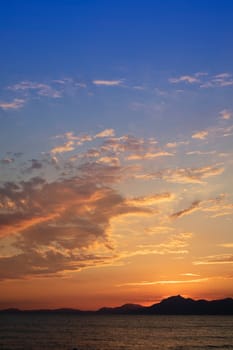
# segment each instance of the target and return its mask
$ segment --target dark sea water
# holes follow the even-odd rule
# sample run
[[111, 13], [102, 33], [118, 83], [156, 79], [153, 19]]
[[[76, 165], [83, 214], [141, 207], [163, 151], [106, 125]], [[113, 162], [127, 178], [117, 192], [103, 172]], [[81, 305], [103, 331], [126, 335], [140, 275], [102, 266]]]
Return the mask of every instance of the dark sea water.
[[233, 316], [134, 316], [130, 315], [118, 316], [84, 316], [61, 314], [57, 315], [53, 314], [43, 315], [35, 314], [11, 315], [0, 315], [0, 350], [71, 350], [75, 348], [82, 350], [150, 350], [154, 349], [163, 350], [199, 350], [222, 349], [233, 349]]

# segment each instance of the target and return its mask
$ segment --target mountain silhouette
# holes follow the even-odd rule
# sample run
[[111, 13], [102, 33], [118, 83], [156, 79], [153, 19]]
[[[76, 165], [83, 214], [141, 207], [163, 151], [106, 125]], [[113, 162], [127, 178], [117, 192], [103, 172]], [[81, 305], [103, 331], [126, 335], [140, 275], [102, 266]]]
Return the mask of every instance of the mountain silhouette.
[[110, 313], [114, 314], [137, 313], [144, 312], [142, 311], [146, 308], [142, 306], [137, 304], [124, 304], [124, 305], [117, 307], [114, 308], [104, 307], [98, 310], [97, 312], [101, 314], [106, 314]]
[[9, 309], [1, 310], [0, 313], [30, 313], [34, 312], [45, 313], [62, 313], [83, 315], [88, 314], [111, 315], [111, 314], [132, 315], [201, 315], [233, 315], [233, 298], [228, 298], [217, 300], [208, 301], [206, 300], [194, 300], [190, 298], [185, 298], [179, 295], [176, 296], [172, 296], [164, 299], [160, 302], [147, 307], [136, 304], [125, 304], [121, 306], [115, 307], [103, 307], [96, 311], [84, 311], [76, 309], [64, 308], [57, 309], [53, 310], [44, 309], [40, 310], [29, 310]]
[[152, 305], [148, 307], [144, 307], [140, 305], [134, 304], [126, 304], [119, 307], [111, 308], [103, 308], [97, 311], [98, 313], [105, 314], [143, 314], [178, 315], [200, 315], [204, 314], [215, 315], [233, 315], [233, 298], [228, 298], [220, 300], [206, 301], [208, 300], [198, 300], [196, 301], [190, 298], [185, 298], [179, 295], [176, 296], [172, 296], [162, 300], [161, 302]]

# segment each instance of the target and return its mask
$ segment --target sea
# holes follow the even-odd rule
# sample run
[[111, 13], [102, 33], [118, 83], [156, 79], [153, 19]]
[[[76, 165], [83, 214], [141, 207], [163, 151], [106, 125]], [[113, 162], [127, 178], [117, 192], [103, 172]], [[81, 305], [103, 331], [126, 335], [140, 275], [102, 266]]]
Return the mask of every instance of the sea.
[[173, 316], [151, 315], [89, 315], [61, 314], [0, 314], [0, 350], [7, 350], [91, 350], [190, 350], [233, 349], [233, 316]]

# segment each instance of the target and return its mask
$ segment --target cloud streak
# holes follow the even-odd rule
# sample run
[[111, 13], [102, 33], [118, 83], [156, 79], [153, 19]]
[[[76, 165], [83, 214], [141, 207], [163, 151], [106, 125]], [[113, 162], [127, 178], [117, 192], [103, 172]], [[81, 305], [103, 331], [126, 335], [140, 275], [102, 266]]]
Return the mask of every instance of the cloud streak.
[[107, 86], [111, 87], [118, 86], [122, 85], [123, 81], [121, 80], [93, 80], [92, 83], [97, 86]]
[[221, 216], [232, 215], [233, 211], [233, 203], [227, 202], [225, 196], [223, 195], [213, 199], [209, 199], [205, 200], [195, 201], [188, 207], [184, 209], [174, 213], [170, 216], [172, 219], [176, 219], [184, 216], [192, 214], [192, 213], [197, 211], [201, 211], [208, 214], [208, 216], [212, 217], [213, 218], [219, 217]]
[[177, 280], [166, 280], [150, 281], [132, 282], [121, 284], [118, 285], [118, 287], [127, 286], [144, 286], [156, 285], [160, 285], [179, 284], [184, 284], [195, 283], [199, 283], [204, 282], [209, 280], [209, 278], [195, 278], [197, 279]]
[[205, 257], [193, 262], [194, 265], [213, 265], [232, 264], [233, 262], [233, 255], [231, 254], [221, 254], [223, 255], [219, 255], [207, 256]]
[[182, 75], [174, 78], [169, 78], [169, 82], [172, 84], [184, 84], [192, 85], [196, 84], [199, 88], [224, 88], [233, 86], [233, 77], [231, 73], [226, 72], [213, 75], [207, 73], [197, 72], [197, 73], [190, 75]]
[[35, 91], [38, 95], [43, 96], [45, 96], [53, 98], [61, 98], [62, 96], [62, 92], [55, 89], [50, 85], [42, 83], [35, 82], [29, 81], [23, 81], [21, 82], [16, 84], [8, 87], [8, 89], [13, 91], [20, 92], [26, 92]]
[[4, 110], [16, 110], [20, 109], [25, 106], [26, 100], [24, 99], [14, 98], [13, 101], [9, 102], [0, 102], [0, 108]]
[[204, 131], [200, 131], [198, 132], [193, 134], [192, 137], [193, 139], [197, 139], [202, 140], [206, 139], [206, 138], [208, 135], [208, 131], [206, 131], [202, 130]]
[[205, 184], [204, 180], [211, 177], [221, 175], [224, 171], [224, 167], [215, 165], [211, 166], [208, 166], [196, 168], [189, 168], [167, 169], [163, 169], [157, 172], [145, 174], [140, 174], [134, 175], [138, 179], [160, 179], [168, 182], [180, 184]]
[[198, 83], [199, 81], [199, 80], [196, 76], [190, 75], [185, 75], [175, 78], [170, 78], [169, 81], [170, 83], [175, 84], [182, 83], [182, 82], [190, 84]]

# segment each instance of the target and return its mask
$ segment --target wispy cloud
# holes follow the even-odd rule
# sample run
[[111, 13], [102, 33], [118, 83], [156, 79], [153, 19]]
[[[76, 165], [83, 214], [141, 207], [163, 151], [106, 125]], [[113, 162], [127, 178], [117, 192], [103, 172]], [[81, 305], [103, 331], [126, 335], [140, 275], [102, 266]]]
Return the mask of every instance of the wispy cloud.
[[144, 286], [157, 285], [161, 285], [178, 284], [197, 283], [199, 283], [204, 282], [209, 280], [209, 278], [198, 278], [196, 279], [178, 280], [166, 280], [150, 281], [132, 282], [125, 283], [117, 285], [120, 287], [125, 286]]
[[12, 99], [14, 100], [10, 102], [0, 102], [0, 108], [4, 110], [16, 110], [21, 108], [25, 105], [26, 101], [27, 100], [23, 99], [15, 98], [16, 99]]
[[171, 216], [172, 219], [176, 219], [189, 214], [194, 212], [198, 210], [200, 205], [200, 201], [196, 201], [192, 203], [189, 207], [177, 212], [176, 212], [173, 214]]
[[233, 84], [233, 79], [232, 74], [228, 73], [222, 73], [212, 76], [210, 76], [207, 80], [203, 81], [201, 85], [199, 86], [202, 88], [208, 88], [221, 87], [225, 87], [232, 86]]
[[161, 243], [153, 244], [148, 243], [144, 244], [139, 244], [132, 251], [132, 248], [126, 251], [121, 252], [118, 259], [122, 259], [124, 260], [136, 256], [156, 255], [160, 256], [165, 255], [183, 256], [189, 254], [188, 247], [190, 245], [190, 241], [194, 235], [190, 232], [182, 232], [180, 233], [172, 234], [165, 238]]
[[43, 96], [47, 96], [53, 98], [58, 98], [62, 97], [62, 95], [61, 91], [55, 89], [50, 85], [42, 83], [35, 82], [29, 81], [23, 81], [21, 82], [16, 84], [8, 87], [9, 90], [16, 91], [26, 92], [31, 91], [35, 91], [38, 95]]
[[146, 235], [150, 235], [165, 234], [169, 233], [174, 231], [174, 228], [170, 226], [162, 226], [156, 225], [158, 226], [153, 226], [145, 229], [144, 231]]
[[215, 151], [203, 151], [198, 150], [194, 151], [189, 151], [185, 153], [188, 155], [212, 155], [218, 153]]
[[157, 172], [152, 173], [140, 174], [134, 175], [138, 179], [161, 179], [168, 182], [180, 184], [203, 184], [205, 183], [204, 179], [215, 176], [220, 175], [224, 172], [224, 167], [219, 165], [212, 165], [203, 167], [195, 168], [189, 168], [167, 169], [163, 169]]
[[122, 85], [123, 81], [124, 80], [94, 80], [91, 82], [95, 85], [100, 86], [118, 86]]
[[69, 141], [63, 144], [63, 145], [52, 148], [50, 152], [53, 154], [57, 154], [62, 153], [73, 151], [75, 149], [74, 142], [75, 141]]
[[230, 120], [232, 118], [233, 114], [233, 112], [229, 110], [225, 109], [221, 111], [220, 114], [220, 119], [226, 120]]
[[168, 80], [172, 84], [180, 84], [184, 83], [187, 84], [192, 85], [196, 84], [199, 88], [221, 88], [233, 86], [233, 77], [231, 73], [223, 72], [225, 73], [220, 73], [215, 75], [202, 72], [198, 72], [194, 74], [182, 75], [177, 77], [173, 77]]
[[197, 211], [201, 211], [208, 214], [210, 217], [214, 218], [222, 216], [231, 215], [232, 215], [233, 211], [233, 203], [227, 201], [225, 195], [223, 195], [216, 198], [197, 201], [194, 201], [190, 206], [171, 215], [171, 219], [176, 219], [190, 214]]
[[161, 193], [153, 195], [148, 196], [138, 197], [131, 199], [128, 200], [127, 203], [139, 206], [152, 206], [161, 202], [166, 201], [170, 201], [174, 200], [175, 197], [174, 194], [167, 192], [163, 192], [165, 193]]
[[175, 141], [173, 142], [168, 142], [166, 145], [167, 148], [176, 148], [183, 145], [188, 145], [189, 143], [189, 141]]
[[79, 82], [72, 78], [66, 78], [62, 79], [52, 80], [45, 82], [40, 82], [36, 81], [24, 80], [12, 85], [7, 86], [5, 89], [9, 91], [13, 94], [14, 92], [15, 98], [12, 103], [2, 103], [2, 108], [7, 109], [16, 109], [22, 107], [25, 103], [26, 98], [29, 102], [32, 99], [45, 97], [53, 99], [59, 99], [65, 96], [65, 95], [69, 95], [73, 96], [79, 90], [86, 87], [86, 83]]
[[163, 151], [159, 151], [161, 152], [147, 152], [143, 154], [132, 154], [126, 157], [127, 160], [143, 160], [159, 158], [159, 157], [174, 156], [174, 154], [169, 152]]
[[198, 132], [193, 134], [192, 137], [193, 139], [197, 139], [202, 140], [206, 139], [206, 138], [208, 135], [208, 131], [202, 130], [204, 131], [200, 131]]
[[228, 264], [232, 264], [233, 262], [233, 255], [231, 254], [223, 254], [219, 255], [208, 256], [204, 257], [199, 259], [201, 260], [194, 261], [193, 264], [196, 265], [207, 265]]
[[228, 242], [230, 243], [224, 243], [218, 245], [225, 248], [233, 248], [233, 242]]
[[118, 166], [120, 165], [120, 161], [118, 157], [105, 156], [103, 157], [99, 157], [97, 161], [99, 163], [110, 164], [108, 165]]
[[115, 132], [114, 129], [106, 129], [100, 132], [95, 135], [95, 138], [102, 138], [109, 137], [113, 137], [115, 136]]
[[170, 77], [169, 82], [175, 84], [183, 82], [191, 84], [197, 83], [199, 82], [199, 78], [198, 80], [197, 76], [193, 75], [182, 75], [184, 76], [180, 76], [176, 78], [171, 78]]

